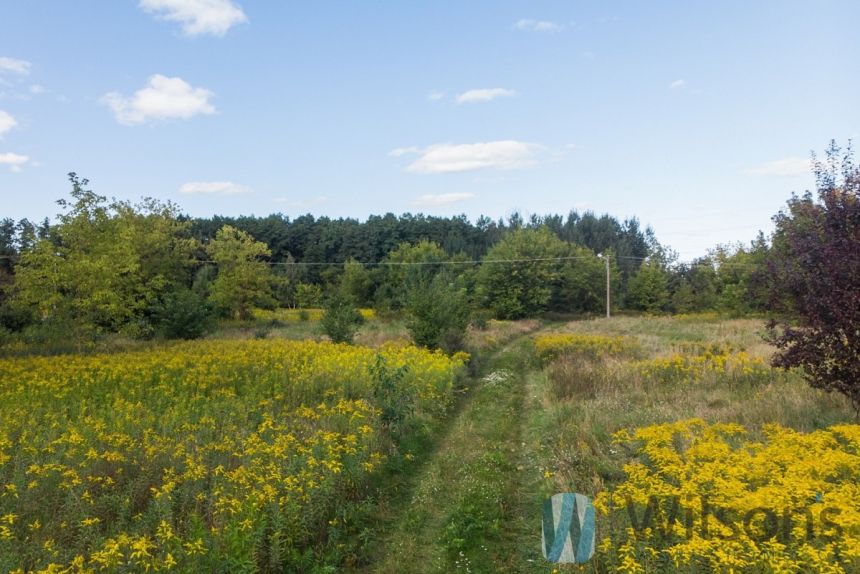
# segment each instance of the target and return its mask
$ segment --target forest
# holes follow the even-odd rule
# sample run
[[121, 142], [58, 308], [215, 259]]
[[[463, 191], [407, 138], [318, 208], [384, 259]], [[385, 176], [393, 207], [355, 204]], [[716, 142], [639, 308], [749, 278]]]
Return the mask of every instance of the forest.
[[[398, 313], [420, 299], [430, 305], [430, 290], [450, 296], [468, 309], [465, 314], [488, 314], [504, 320], [553, 314], [599, 314], [605, 310], [606, 262], [609, 258], [612, 310], [656, 313], [716, 311], [735, 315], [763, 310], [764, 302], [754, 280], [769, 247], [763, 234], [748, 245], [715, 246], [709, 253], [689, 263], [680, 263], [670, 247], [660, 244], [654, 231], [634, 218], [621, 221], [609, 215], [572, 212], [524, 218], [516, 212], [505, 220], [451, 218], [414, 214], [371, 216], [365, 221], [304, 215], [291, 220], [288, 216], [190, 218], [176, 205], [145, 198], [137, 203], [110, 199], [91, 190], [88, 181], [71, 173], [69, 197], [58, 201], [62, 211], [55, 219], [39, 222], [2, 220], [0, 228], [0, 334], [35, 339], [62, 337], [71, 329], [92, 338], [115, 332], [140, 337], [202, 335], [205, 315], [249, 319], [251, 308], [320, 308], [336, 294], [344, 295], [354, 306]], [[185, 318], [195, 326], [180, 326], [177, 309], [196, 310]]]

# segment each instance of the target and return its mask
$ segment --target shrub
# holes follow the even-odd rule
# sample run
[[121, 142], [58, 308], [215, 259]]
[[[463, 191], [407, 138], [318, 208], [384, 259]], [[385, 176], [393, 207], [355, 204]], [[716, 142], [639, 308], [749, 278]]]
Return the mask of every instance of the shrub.
[[170, 292], [165, 296], [160, 304], [154, 311], [154, 320], [157, 333], [164, 338], [173, 339], [194, 339], [199, 338], [214, 327], [213, 309], [204, 297], [196, 292], [189, 289], [181, 288]]
[[295, 289], [296, 306], [300, 308], [313, 308], [318, 306], [322, 300], [322, 291], [319, 285], [308, 283], [299, 283]]
[[436, 277], [426, 285], [413, 288], [408, 295], [406, 310], [408, 315], [407, 327], [416, 344], [429, 348], [438, 348], [450, 353], [463, 349], [465, 335], [470, 319], [470, 309], [466, 294], [463, 290], [448, 282], [442, 275]]
[[472, 316], [471, 325], [476, 329], [483, 331], [487, 329], [489, 325], [489, 322], [493, 315], [491, 311], [484, 309], [480, 309], [473, 312]]
[[322, 328], [332, 341], [340, 343], [351, 343], [358, 329], [364, 322], [364, 317], [355, 306], [351, 298], [338, 289], [328, 300], [321, 320]]

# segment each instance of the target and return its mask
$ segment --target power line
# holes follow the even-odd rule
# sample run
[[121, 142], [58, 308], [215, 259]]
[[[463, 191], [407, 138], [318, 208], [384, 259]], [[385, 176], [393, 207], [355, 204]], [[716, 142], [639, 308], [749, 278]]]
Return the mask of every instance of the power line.
[[[286, 261], [273, 261], [261, 262], [269, 265], [298, 266], [328, 266], [333, 265], [340, 266], [348, 263], [352, 263], [367, 267], [380, 266], [400, 266], [465, 265], [490, 264], [543, 262], [593, 259], [597, 256], [563, 256], [561, 257], [529, 258], [509, 259], [488, 259], [425, 261], [408, 262], [404, 261], [389, 261], [367, 262], [354, 261], [330, 262]], [[207, 260], [196, 262], [203, 264], [217, 264], [217, 261]]]
[[[408, 262], [404, 261], [384, 261], [370, 262], [348, 261], [337, 262], [303, 261], [259, 261], [271, 266], [309, 267], [322, 266], [340, 266], [351, 262], [365, 267], [384, 266], [394, 267], [399, 266], [465, 265], [504, 264], [542, 262], [554, 262], [593, 259], [600, 256], [571, 256], [532, 258], [502, 259], [486, 259], [427, 261]], [[688, 267], [705, 266], [759, 268], [757, 264], [728, 261], [717, 261], [705, 256], [702, 260], [679, 264]], [[647, 261], [650, 257], [624, 256], [618, 255], [616, 259]], [[213, 260], [196, 260], [194, 264], [219, 264]], [[17, 256], [1, 255], [0, 259], [17, 259]]]

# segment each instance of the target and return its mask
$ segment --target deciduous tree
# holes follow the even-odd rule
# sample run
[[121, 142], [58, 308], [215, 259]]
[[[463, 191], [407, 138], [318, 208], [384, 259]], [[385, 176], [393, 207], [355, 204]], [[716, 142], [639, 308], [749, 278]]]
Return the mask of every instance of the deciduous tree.
[[844, 394], [860, 414], [860, 168], [854, 164], [850, 148], [843, 154], [834, 141], [828, 149], [825, 160], [815, 162], [817, 193], [791, 197], [785, 210], [773, 218], [776, 226], [771, 251], [767, 260], [767, 282], [770, 287], [770, 309], [783, 315], [769, 324], [770, 337], [779, 349], [772, 360], [775, 366], [786, 368], [800, 368], [811, 386]]
[[272, 292], [273, 277], [270, 268], [263, 259], [270, 256], [271, 252], [265, 244], [254, 240], [252, 236], [226, 224], [216, 235], [214, 240], [207, 245], [207, 251], [217, 266], [218, 275], [211, 286], [209, 298], [212, 303], [223, 315], [245, 319], [250, 318], [252, 309], [256, 306], [270, 306], [274, 304]]

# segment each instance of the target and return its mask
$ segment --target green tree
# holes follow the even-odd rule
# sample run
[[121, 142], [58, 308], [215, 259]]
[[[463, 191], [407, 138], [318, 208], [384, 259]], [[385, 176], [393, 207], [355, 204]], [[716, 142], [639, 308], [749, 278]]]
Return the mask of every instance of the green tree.
[[321, 320], [322, 328], [332, 341], [338, 343], [352, 343], [355, 335], [359, 328], [364, 323], [364, 318], [356, 307], [353, 298], [342, 288], [335, 288], [327, 299], [324, 308], [324, 312]]
[[211, 285], [209, 299], [212, 304], [222, 315], [244, 319], [250, 319], [254, 306], [271, 306], [275, 302], [272, 293], [273, 278], [270, 268], [262, 259], [270, 256], [271, 252], [265, 244], [254, 240], [252, 236], [231, 226], [224, 225], [207, 247], [207, 252], [217, 266], [218, 274]]
[[471, 311], [469, 299], [466, 289], [458, 285], [448, 273], [440, 273], [425, 282], [411, 286], [406, 299], [407, 327], [415, 343], [432, 349], [438, 348], [450, 353], [463, 349], [467, 327], [471, 319]]
[[341, 288], [345, 290], [358, 306], [362, 306], [367, 305], [370, 301], [372, 285], [372, 280], [370, 274], [364, 266], [354, 259], [349, 259], [344, 263], [342, 273], [339, 281]]
[[376, 305], [381, 308], [400, 309], [406, 305], [411, 291], [416, 288], [424, 288], [439, 273], [450, 259], [449, 255], [436, 243], [426, 240], [422, 240], [414, 244], [402, 243], [395, 249], [388, 254], [385, 265], [379, 271], [379, 288], [376, 294]]
[[765, 305], [763, 294], [758, 292], [754, 279], [764, 267], [764, 260], [767, 254], [767, 246], [764, 238], [760, 237], [747, 248], [740, 244], [736, 245], [719, 246], [710, 254], [716, 262], [720, 288], [717, 298], [717, 307], [722, 311], [736, 315], [743, 315], [758, 310], [763, 310]]
[[[604, 310], [605, 306], [605, 287], [606, 277], [604, 261], [587, 248], [573, 245], [569, 245], [568, 250], [568, 255], [571, 259], [564, 261], [560, 264], [560, 272], [557, 284], [553, 286], [553, 292], [550, 307], [553, 311], [569, 313], [594, 312]], [[611, 257], [611, 275], [617, 279], [611, 284], [616, 294], [620, 286], [619, 271], [615, 264], [614, 257]]]
[[211, 307], [206, 298], [193, 290], [185, 287], [179, 287], [165, 294], [162, 301], [155, 308], [153, 312], [157, 332], [159, 336], [170, 339], [197, 339], [215, 327], [214, 316]]
[[674, 291], [671, 296], [672, 309], [678, 313], [688, 313], [694, 310], [695, 299], [695, 295], [689, 282], [686, 278], [682, 277], [678, 283]]
[[630, 308], [650, 312], [659, 312], [665, 310], [669, 303], [668, 280], [668, 273], [662, 262], [657, 260], [649, 260], [642, 264], [637, 272], [628, 282], [627, 303]]
[[569, 246], [545, 228], [535, 229], [519, 229], [507, 235], [487, 253], [477, 277], [477, 287], [487, 304], [499, 318], [512, 319], [533, 315], [547, 310], [553, 293], [553, 285], [559, 284], [562, 267], [558, 259], [567, 255]]
[[140, 336], [151, 334], [154, 329], [150, 310], [173, 285], [186, 283], [196, 243], [187, 235], [188, 224], [180, 220], [176, 206], [147, 198], [137, 205], [115, 201], [111, 202], [87, 189], [88, 181], [73, 173], [68, 176], [72, 184], [71, 199], [57, 202], [63, 210], [51, 232], [38, 232], [21, 255], [14, 284], [14, 304], [32, 312], [42, 325], [62, 326], [68, 333], [95, 334], [122, 330]]
[[308, 283], [300, 283], [296, 285], [295, 294], [295, 301], [298, 308], [303, 309], [316, 308], [322, 303], [322, 291], [319, 285]]

